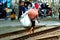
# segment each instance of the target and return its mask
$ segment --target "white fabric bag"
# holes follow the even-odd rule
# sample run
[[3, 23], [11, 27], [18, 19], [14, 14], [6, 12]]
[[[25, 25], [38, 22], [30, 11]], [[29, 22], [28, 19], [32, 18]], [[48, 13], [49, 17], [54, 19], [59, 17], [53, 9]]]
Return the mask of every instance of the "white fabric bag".
[[21, 25], [26, 27], [27, 26], [31, 26], [31, 22], [27, 13], [26, 15], [22, 16], [20, 20], [21, 24]]
[[31, 23], [30, 18], [29, 19], [28, 13], [32, 8], [31, 9], [27, 11], [22, 15], [21, 16], [20, 21], [22, 26], [27, 27], [31, 27]]

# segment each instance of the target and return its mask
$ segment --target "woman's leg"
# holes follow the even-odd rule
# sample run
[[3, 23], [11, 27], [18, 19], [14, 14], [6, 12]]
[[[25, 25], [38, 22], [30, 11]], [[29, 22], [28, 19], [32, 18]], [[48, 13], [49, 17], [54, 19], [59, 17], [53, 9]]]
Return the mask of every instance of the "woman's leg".
[[34, 32], [35, 21], [31, 20], [32, 24], [32, 25], [29, 32], [31, 33], [35, 33]]

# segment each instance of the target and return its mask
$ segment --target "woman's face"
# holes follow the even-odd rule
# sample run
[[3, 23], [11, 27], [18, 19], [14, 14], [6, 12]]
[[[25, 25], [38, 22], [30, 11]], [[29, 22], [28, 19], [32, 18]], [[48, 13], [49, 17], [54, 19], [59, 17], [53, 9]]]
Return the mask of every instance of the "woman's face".
[[20, 4], [24, 6], [24, 2], [23, 2]]
[[37, 4], [35, 4], [35, 8], [38, 9], [39, 7], [39, 5]]

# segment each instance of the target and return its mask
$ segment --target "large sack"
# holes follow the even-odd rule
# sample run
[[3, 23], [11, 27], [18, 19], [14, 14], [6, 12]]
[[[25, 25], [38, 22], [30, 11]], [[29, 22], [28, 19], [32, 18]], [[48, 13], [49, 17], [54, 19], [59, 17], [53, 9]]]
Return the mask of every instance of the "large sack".
[[31, 26], [31, 22], [27, 13], [26, 15], [22, 16], [20, 20], [20, 21], [22, 25], [23, 26], [27, 27]]

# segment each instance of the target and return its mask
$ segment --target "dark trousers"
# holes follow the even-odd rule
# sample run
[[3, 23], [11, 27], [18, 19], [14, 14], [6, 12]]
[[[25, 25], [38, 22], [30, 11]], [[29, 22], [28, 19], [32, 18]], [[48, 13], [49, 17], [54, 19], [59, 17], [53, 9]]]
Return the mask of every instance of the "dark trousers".
[[18, 21], [20, 17], [21, 17], [22, 13], [20, 12], [18, 15]]
[[34, 27], [35, 25], [35, 21], [33, 20], [31, 20], [31, 25], [32, 23], [31, 27]]

